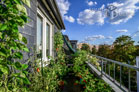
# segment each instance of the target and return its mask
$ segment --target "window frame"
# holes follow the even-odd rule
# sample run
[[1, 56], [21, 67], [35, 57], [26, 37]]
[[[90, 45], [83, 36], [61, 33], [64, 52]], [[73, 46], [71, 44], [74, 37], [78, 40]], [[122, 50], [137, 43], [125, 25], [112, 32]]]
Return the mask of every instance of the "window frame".
[[[47, 53], [46, 52], [47, 48], [46, 45], [47, 47], [46, 43], [47, 44], [46, 40], [47, 42], [46, 33], [47, 30], [46, 29], [46, 24], [49, 24], [50, 27], [49, 38], [50, 36], [49, 40], [49, 44], [50, 42], [49, 47], [49, 55], [52, 56], [53, 55], [52, 52], [52, 45], [53, 47], [52, 43], [53, 44], [52, 40], [53, 42], [52, 37], [53, 25], [50, 20], [49, 22], [49, 18], [46, 16], [45, 15], [38, 7], [37, 9], [37, 16], [43, 17], [42, 18], [42, 60], [44, 61], [48, 61]], [[36, 35], [36, 40], [37, 38], [37, 33]]]

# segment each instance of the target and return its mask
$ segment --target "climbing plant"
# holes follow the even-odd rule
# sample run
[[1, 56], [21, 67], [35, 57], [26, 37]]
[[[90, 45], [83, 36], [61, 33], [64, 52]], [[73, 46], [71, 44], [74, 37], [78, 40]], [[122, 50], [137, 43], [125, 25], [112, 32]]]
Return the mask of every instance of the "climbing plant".
[[65, 55], [63, 47], [64, 43], [62, 34], [59, 30], [59, 32], [56, 32], [54, 38], [54, 48], [57, 54], [57, 60], [61, 61], [59, 62], [64, 62], [65, 58]]
[[28, 72], [26, 70], [28, 67], [29, 66], [25, 64], [21, 64], [19, 61], [24, 58], [23, 57], [22, 51], [28, 52], [30, 52], [29, 51], [26, 45], [27, 43], [27, 39], [18, 31], [19, 27], [24, 27], [24, 24], [27, 23], [27, 18], [28, 20], [26, 9], [24, 6], [25, 3], [29, 8], [30, 6], [30, 0], [0, 0], [0, 90], [3, 92], [24, 92], [27, 90], [26, 85], [30, 83], [27, 77], [26, 77]]
[[30, 75], [29, 79], [31, 80], [31, 84], [29, 88], [30, 91], [35, 92], [59, 92], [63, 87], [65, 83], [65, 81], [63, 79], [64, 75], [65, 76], [68, 71], [65, 60], [65, 54], [63, 48], [63, 43], [64, 45], [63, 38], [63, 37], [60, 31], [56, 33], [55, 32], [54, 39], [54, 45], [55, 49], [54, 47], [56, 53], [55, 58], [54, 60], [52, 57], [50, 58], [49, 65], [47, 67], [43, 67], [43, 74], [42, 76], [42, 71], [40, 66], [39, 65], [39, 61], [34, 61], [32, 65], [33, 65], [33, 70], [34, 72], [30, 74]]
[[56, 34], [55, 32], [54, 39], [54, 45], [57, 56], [56, 54], [56, 61], [62, 65], [63, 66], [62, 71], [64, 71], [60, 73], [63, 73], [59, 75], [65, 75], [65, 73], [69, 71], [67, 71], [66, 63], [65, 59], [66, 57], [63, 47], [64, 43], [62, 34], [59, 30]]
[[[90, 58], [90, 57], [87, 53], [86, 51], [79, 51], [73, 55], [74, 57], [73, 70], [75, 74], [75, 76], [79, 77], [80, 79], [81, 80], [77, 80], [75, 83], [76, 85], [78, 84], [82, 85], [84, 91], [82, 92], [101, 92], [103, 89], [103, 92], [112, 92], [112, 90], [105, 82], [98, 78], [93, 74], [90, 72], [88, 68], [86, 63]], [[91, 63], [92, 62], [95, 64], [97, 64], [95, 60], [98, 60], [92, 57], [91, 59], [92, 59]]]

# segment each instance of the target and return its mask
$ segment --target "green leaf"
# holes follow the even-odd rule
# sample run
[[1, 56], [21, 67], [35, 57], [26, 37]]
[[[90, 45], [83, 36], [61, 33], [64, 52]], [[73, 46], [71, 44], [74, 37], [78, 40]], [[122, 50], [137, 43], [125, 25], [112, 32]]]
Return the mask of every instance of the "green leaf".
[[22, 0], [22, 2], [28, 6], [29, 8], [30, 6], [30, 0]]
[[0, 38], [2, 38], [2, 32], [0, 32]]
[[19, 33], [18, 36], [20, 41], [22, 41], [22, 37], [23, 37], [21, 33]]
[[20, 73], [20, 77], [25, 78], [26, 78], [26, 75], [24, 73]]
[[0, 50], [0, 56], [2, 56], [6, 57], [8, 53], [7, 52], [8, 50], [4, 48], [1, 47]]
[[27, 75], [29, 73], [27, 71], [23, 71], [23, 73]]
[[16, 46], [13, 47], [12, 45], [10, 48], [10, 50], [15, 50], [19, 48]]
[[30, 5], [30, 0], [26, 0], [26, 4], [28, 7], [32, 7]]
[[23, 22], [27, 22], [27, 16], [23, 15], [20, 17], [25, 21]]
[[13, 29], [13, 32], [17, 33], [18, 31], [18, 29]]
[[0, 30], [2, 31], [6, 29], [7, 29], [7, 25], [6, 24], [2, 24], [1, 26], [0, 24]]
[[22, 64], [22, 69], [24, 69], [24, 70], [28, 68], [28, 65], [26, 64]]
[[4, 59], [5, 58], [0, 58], [0, 63], [2, 63]]
[[0, 56], [2, 56], [6, 57], [6, 54], [0, 51]]
[[22, 39], [22, 41], [26, 44], [27, 44], [27, 40], [24, 36]]
[[17, 3], [17, 4], [21, 4], [20, 0], [15, 0], [13, 1]]
[[12, 74], [12, 77], [17, 77], [21, 74], [19, 73], [16, 73]]
[[16, 7], [19, 11], [23, 11], [21, 10], [25, 7], [23, 5], [17, 4]]
[[9, 68], [7, 66], [1, 65], [0, 66], [1, 73], [2, 71], [4, 74], [8, 74]]
[[14, 67], [19, 70], [22, 70], [22, 66], [20, 62], [15, 62]]
[[23, 25], [24, 21], [23, 19], [19, 19], [16, 21], [20, 23], [20, 26]]
[[15, 54], [16, 58], [22, 59], [23, 58], [23, 54], [20, 52], [16, 52]]
[[22, 49], [26, 52], [29, 52], [29, 49], [28, 48], [24, 48]]
[[31, 84], [29, 80], [27, 78], [23, 78], [23, 82], [26, 84]]
[[16, 7], [19, 11], [26, 14], [27, 16], [27, 11], [25, 7], [23, 5], [17, 4]]

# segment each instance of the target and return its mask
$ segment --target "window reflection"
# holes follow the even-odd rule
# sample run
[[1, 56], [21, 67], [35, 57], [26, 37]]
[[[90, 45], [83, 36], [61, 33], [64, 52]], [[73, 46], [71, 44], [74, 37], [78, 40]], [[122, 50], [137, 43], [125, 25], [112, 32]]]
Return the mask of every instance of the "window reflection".
[[42, 18], [39, 16], [37, 16], [37, 48], [36, 46], [37, 52], [37, 57], [40, 58], [41, 58], [42, 52]]
[[50, 56], [50, 26], [47, 22], [46, 27], [46, 56]]

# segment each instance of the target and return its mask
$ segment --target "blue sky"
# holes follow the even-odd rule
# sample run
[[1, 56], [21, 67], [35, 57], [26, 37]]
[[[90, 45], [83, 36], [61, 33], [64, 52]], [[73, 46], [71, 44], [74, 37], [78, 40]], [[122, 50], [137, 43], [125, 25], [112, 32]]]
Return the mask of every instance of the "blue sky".
[[[102, 44], [112, 44], [112, 43], [115, 39], [121, 35], [127, 35], [132, 36], [132, 37], [134, 41], [135, 39], [136, 45], [139, 40], [139, 0], [57, 0], [58, 5], [66, 27], [66, 30], [62, 33], [68, 35], [71, 40], [77, 40], [80, 42], [84, 42], [92, 44], [97, 44], [95, 45]], [[110, 6], [112, 6], [115, 8], [116, 6], [116, 9], [114, 9], [114, 13], [109, 12], [106, 8]], [[111, 15], [113, 14], [116, 14], [116, 16]], [[107, 15], [108, 13], [110, 16]]]

